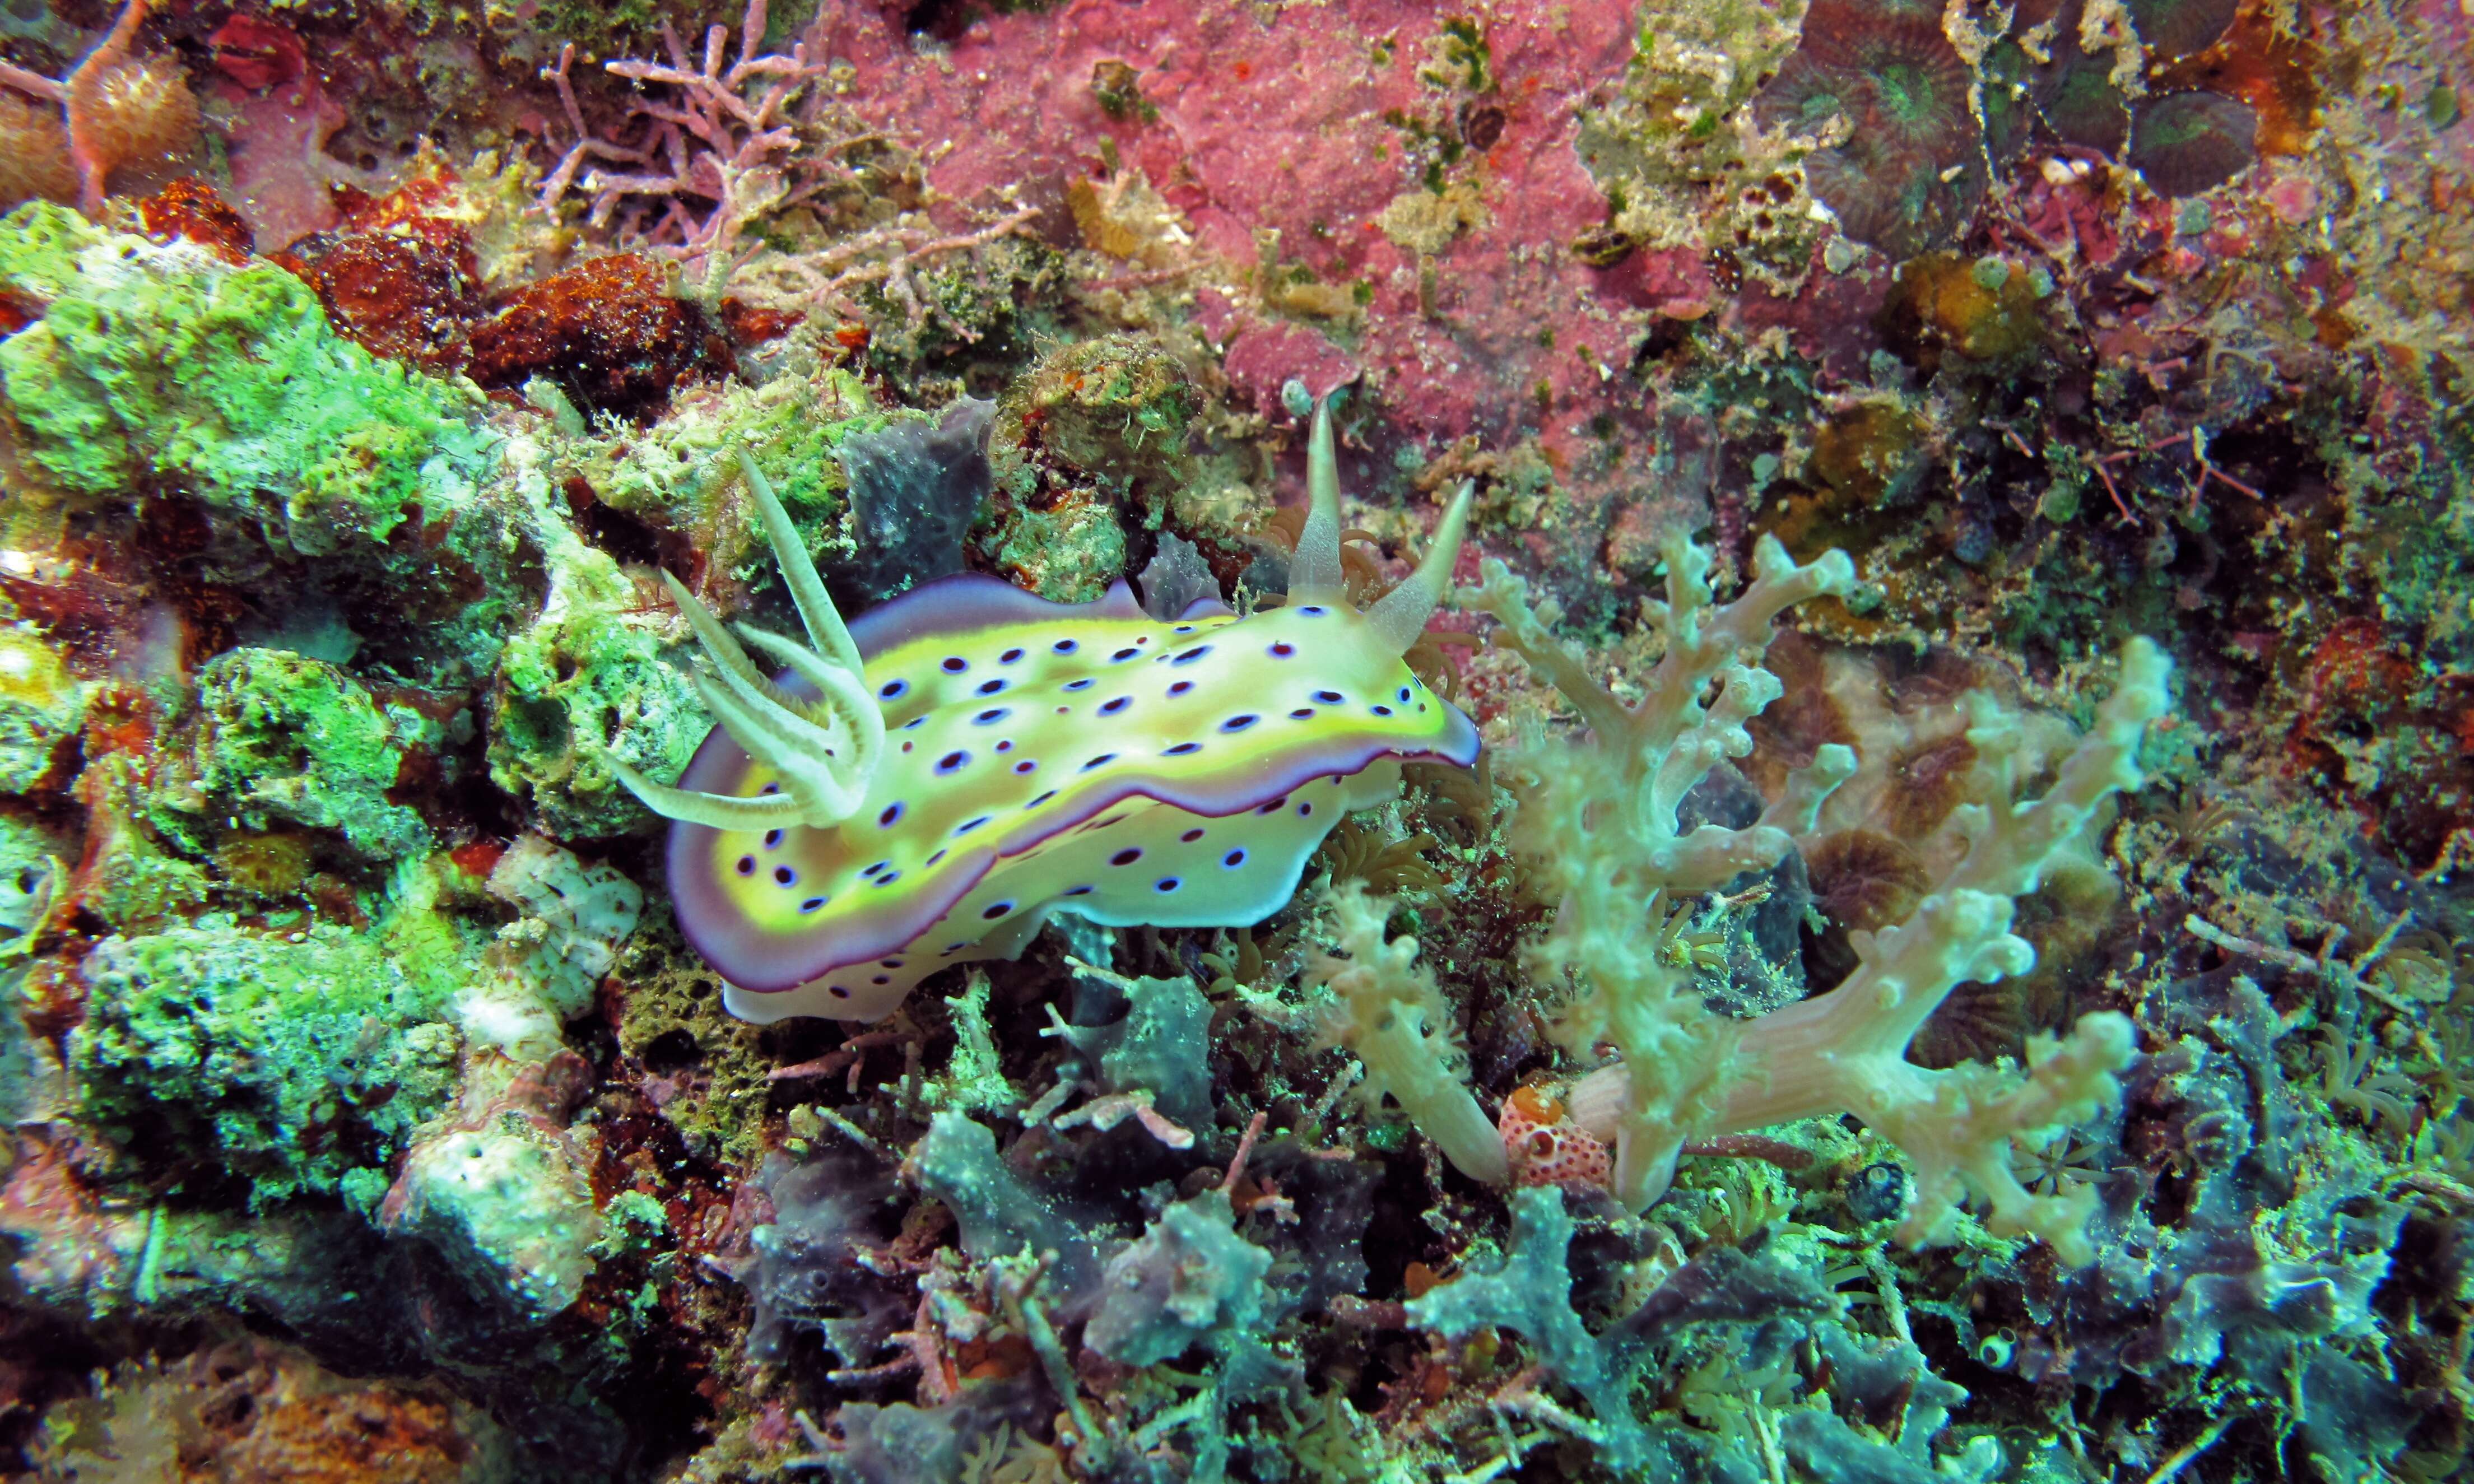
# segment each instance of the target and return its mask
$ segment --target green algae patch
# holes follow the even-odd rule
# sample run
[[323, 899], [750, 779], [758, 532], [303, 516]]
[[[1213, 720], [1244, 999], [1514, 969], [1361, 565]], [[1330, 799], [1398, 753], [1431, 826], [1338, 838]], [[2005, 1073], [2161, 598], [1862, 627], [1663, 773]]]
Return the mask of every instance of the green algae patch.
[[198, 675], [198, 708], [192, 758], [199, 808], [255, 831], [285, 823], [337, 833], [366, 860], [400, 860], [428, 849], [430, 835], [417, 812], [387, 801], [407, 757], [417, 749], [436, 749], [446, 729], [409, 706], [382, 706], [369, 691], [333, 665], [288, 651], [245, 647], [218, 657]]
[[414, 1128], [445, 1108], [454, 1085], [460, 1036], [440, 1019], [461, 974], [390, 946], [390, 935], [323, 925], [303, 931], [265, 932], [206, 918], [149, 937], [108, 937], [88, 955], [81, 970], [89, 987], [86, 1020], [72, 1036], [71, 1055], [84, 1087], [85, 1111], [118, 1145], [151, 1167], [167, 1168], [178, 1190], [223, 1195], [226, 1180], [242, 1182], [253, 1209], [296, 1196], [343, 1194], [366, 1210], [386, 1188], [385, 1167], [409, 1145]]
[[788, 370], [757, 386], [733, 378], [681, 388], [672, 394], [670, 415], [649, 428], [605, 425], [599, 436], [578, 446], [574, 456], [581, 474], [603, 504], [696, 538], [716, 565], [739, 581], [758, 581], [770, 575], [773, 564], [744, 488], [737, 458], [743, 452], [759, 466], [819, 562], [830, 564], [850, 557], [847, 484], [838, 450], [848, 435], [879, 429], [889, 421], [859, 376], [842, 369], [813, 363]]
[[488, 757], [493, 783], [512, 794], [529, 799], [551, 833], [570, 838], [602, 837], [645, 825], [653, 818], [622, 786], [609, 765], [613, 757], [657, 778], [667, 779], [683, 767], [711, 727], [683, 673], [663, 661], [664, 641], [647, 623], [592, 605], [548, 613], [508, 644], [497, 673]]
[[383, 543], [421, 497], [424, 463], [457, 448], [476, 456], [488, 437], [470, 422], [480, 403], [476, 392], [380, 360], [334, 334], [314, 293], [296, 277], [268, 263], [234, 267], [193, 244], [160, 245], [89, 226], [60, 207], [36, 203], [0, 220], [0, 269], [20, 291], [44, 301], [39, 319], [0, 344], [0, 395], [31, 464], [67, 492], [94, 497], [169, 485], [259, 526], [269, 547], [306, 555], [331, 554], [354, 539]]

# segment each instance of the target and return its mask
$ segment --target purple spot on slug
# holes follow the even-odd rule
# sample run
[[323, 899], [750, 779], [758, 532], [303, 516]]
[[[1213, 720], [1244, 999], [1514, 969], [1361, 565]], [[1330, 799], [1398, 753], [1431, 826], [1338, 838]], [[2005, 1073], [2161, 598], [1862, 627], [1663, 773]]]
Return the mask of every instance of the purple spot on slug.
[[1327, 690], [1322, 690], [1313, 693], [1312, 699], [1325, 705], [1340, 704], [1345, 698], [1341, 693]]
[[1230, 718], [1224, 721], [1221, 728], [1225, 732], [1236, 732], [1245, 730], [1254, 724], [1260, 718], [1254, 715], [1249, 714]]
[[1025, 651], [1020, 646], [1005, 650], [999, 657], [999, 664], [1009, 665], [1018, 662], [1023, 656]]
[[1078, 896], [1091, 893], [1094, 888], [1088, 885], [1080, 885], [1071, 888], [1062, 894], [1066, 896]]
[[1075, 652], [1079, 645], [1077, 641], [1070, 639], [1063, 639], [1055, 642], [1052, 645], [1052, 651], [1057, 654], [1069, 654]]
[[958, 836], [972, 831], [989, 822], [989, 815], [981, 815], [966, 821], [956, 827], [953, 833]]
[[1234, 868], [1242, 865], [1246, 858], [1246, 851], [1241, 848], [1229, 851], [1224, 858], [1224, 868]]
[[877, 878], [874, 884], [880, 888], [891, 885], [900, 878], [902, 873], [897, 870], [886, 872]]
[[1180, 695], [1194, 689], [1194, 682], [1187, 680], [1179, 680], [1170, 687], [1167, 693], [1171, 696]]
[[1180, 884], [1179, 879], [1175, 877], [1161, 878], [1155, 885], [1155, 889], [1162, 893], [1172, 892], [1177, 889]]
[[1012, 770], [1018, 775], [1027, 774], [1036, 769], [1037, 764], [1035, 760], [1025, 759], [1016, 763]]
[[1319, 617], [1325, 614], [1326, 609], [1320, 605], [1306, 605], [1298, 610], [1301, 615], [1309, 617]]
[[1310, 816], [1313, 811], [1312, 803], [1300, 801], [1297, 808], [1297, 814], [1301, 817]]
[[1010, 714], [1008, 708], [998, 707], [986, 709], [977, 714], [974, 718], [975, 724], [985, 725], [1004, 718]]
[[1197, 827], [1184, 832], [1179, 839], [1184, 842], [1190, 843], [1203, 837], [1205, 832], [1202, 828]]
[[[1089, 688], [1094, 682], [1091, 677], [1086, 677], [1068, 683], [1061, 689], [1070, 692], [1077, 692]], [[1060, 713], [1066, 709], [1059, 707]]]
[[780, 792], [781, 785], [777, 782], [766, 783], [760, 791], [760, 793], [768, 795]]
[[939, 848], [923, 862], [923, 867], [932, 867], [938, 864], [948, 854], [944, 848]]
[[1200, 743], [1189, 742], [1176, 744], [1165, 749], [1163, 756], [1181, 756], [1190, 754], [1200, 750]]
[[788, 865], [776, 866], [773, 872], [773, 878], [778, 885], [786, 887], [794, 885], [797, 879], [797, 872]]
[[1028, 809], [1034, 809], [1056, 797], [1055, 790], [1044, 792], [1028, 803], [1024, 808]]
[[748, 876], [753, 874], [757, 864], [752, 856], [742, 856], [737, 864], [736, 871], [742, 876]]
[[851, 991], [844, 986], [837, 985], [829, 986], [829, 992], [836, 997], [846, 999], [850, 997]]
[[1389, 717], [1393, 715], [1392, 707], [1380, 704], [1376, 704], [1370, 708], [1372, 715], [1379, 717]]
[[880, 696], [884, 698], [897, 698], [908, 692], [908, 684], [906, 680], [897, 679], [886, 683], [880, 688]]
[[1099, 708], [1100, 715], [1114, 715], [1124, 710], [1129, 703], [1130, 697], [1122, 695], [1104, 702]]
[[890, 984], [890, 977], [886, 975], [872, 976], [871, 984], [877, 985], [885, 985]]
[[778, 827], [767, 831], [764, 839], [764, 848], [768, 850], [778, 848], [784, 837], [784, 831]]
[[1120, 649], [1110, 656], [1111, 663], [1121, 662], [1134, 656], [1139, 651], [1134, 647], [1128, 646]]
[[1308, 707], [1295, 709], [1288, 714], [1291, 718], [1303, 720], [1312, 718], [1315, 714], [1314, 709]]
[[949, 753], [938, 761], [934, 770], [938, 776], [947, 775], [958, 770], [970, 760], [967, 752], [958, 750]]
[[992, 904], [984, 909], [982, 914], [983, 919], [992, 921], [1002, 917], [1012, 910], [1013, 904], [1009, 901], [1002, 901]]
[[1101, 766], [1112, 761], [1118, 756], [1114, 753], [1104, 753], [1089, 760], [1083, 766], [1083, 770], [1090, 770]]
[[880, 813], [879, 823], [881, 828], [889, 828], [901, 818], [905, 811], [905, 803], [897, 802], [888, 806]]
[[1400, 687], [1396, 694], [1396, 699], [1404, 703], [1412, 699], [1412, 693], [1408, 687]]
[[1110, 858], [1110, 864], [1119, 867], [1132, 864], [1141, 858], [1142, 850], [1138, 847], [1128, 847], [1118, 852]]
[[967, 669], [967, 660], [958, 656], [950, 656], [941, 661], [941, 667], [947, 673], [959, 673]]
[[1168, 662], [1173, 666], [1184, 666], [1207, 656], [1211, 652], [1213, 645], [1204, 645], [1194, 647], [1176, 656]]
[[904, 724], [902, 730], [913, 730], [924, 724], [928, 718], [925, 715]]
[[799, 911], [803, 913], [812, 913], [825, 906], [828, 898], [819, 896], [807, 899], [800, 904]]
[[1293, 656], [1296, 651], [1294, 645], [1283, 641], [1275, 643], [1269, 646], [1269, 653], [1275, 658], [1283, 659]]
[[982, 683], [977, 689], [979, 694], [985, 695], [997, 693], [1007, 689], [1008, 682], [1002, 678], [997, 678]]

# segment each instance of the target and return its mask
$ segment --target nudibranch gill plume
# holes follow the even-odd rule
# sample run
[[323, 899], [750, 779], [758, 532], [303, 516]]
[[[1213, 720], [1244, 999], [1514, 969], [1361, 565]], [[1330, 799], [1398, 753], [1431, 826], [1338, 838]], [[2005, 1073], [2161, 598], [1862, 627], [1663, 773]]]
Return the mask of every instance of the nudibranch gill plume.
[[[1309, 445], [1310, 507], [1284, 603], [1243, 617], [1207, 598], [1168, 620], [1145, 613], [1123, 579], [1092, 603], [1055, 604], [987, 576], [964, 573], [928, 583], [843, 624], [780, 504], [751, 462], [741, 464], [810, 642], [807, 646], [741, 624], [735, 636], [673, 578], [667, 578], [709, 662], [695, 680], [718, 722], [673, 788], [620, 770], [646, 806], [672, 820], [667, 872], [683, 933], [725, 979], [728, 1009], [757, 1022], [804, 1015], [870, 1022], [891, 1012], [921, 979], [946, 965], [1018, 955], [1055, 912], [1107, 926], [1227, 927], [1259, 923], [1290, 900], [1311, 855], [1343, 816], [1396, 793], [1401, 761], [1476, 762], [1476, 727], [1402, 663], [1447, 587], [1467, 521], [1469, 491], [1459, 493], [1418, 570], [1361, 614], [1343, 592], [1337, 472], [1327, 407], [1318, 405]], [[741, 639], [784, 668], [768, 677], [746, 653]]]

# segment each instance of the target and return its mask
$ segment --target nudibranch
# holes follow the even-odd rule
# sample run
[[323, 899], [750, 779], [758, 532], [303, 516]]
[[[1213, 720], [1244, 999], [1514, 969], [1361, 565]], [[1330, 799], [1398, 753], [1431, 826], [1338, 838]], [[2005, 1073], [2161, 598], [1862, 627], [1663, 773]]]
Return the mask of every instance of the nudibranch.
[[[620, 768], [621, 779], [655, 812], [672, 820], [667, 872], [683, 934], [722, 976], [731, 1012], [764, 1023], [800, 1014], [867, 1022], [890, 1013], [922, 978], [948, 965], [1018, 955], [1055, 912], [1072, 912], [1102, 926], [1230, 927], [1259, 923], [1290, 900], [1310, 857], [1342, 816], [1395, 794], [1402, 761], [1476, 762], [1476, 727], [1402, 663], [1446, 589], [1467, 518], [1468, 490], [1459, 492], [1417, 571], [1361, 614], [1343, 592], [1337, 472], [1327, 407], [1318, 405], [1308, 447], [1310, 511], [1291, 570], [1287, 601], [1244, 617], [1206, 597], [1169, 620], [1145, 614], [1123, 579], [1092, 603], [1055, 604], [982, 574], [955, 574], [924, 585], [843, 624], [778, 500], [751, 463], [741, 465], [810, 645], [740, 625], [735, 636], [675, 580], [667, 578], [709, 662], [694, 679], [718, 722], [673, 787]], [[740, 639], [783, 668], [767, 677]]]

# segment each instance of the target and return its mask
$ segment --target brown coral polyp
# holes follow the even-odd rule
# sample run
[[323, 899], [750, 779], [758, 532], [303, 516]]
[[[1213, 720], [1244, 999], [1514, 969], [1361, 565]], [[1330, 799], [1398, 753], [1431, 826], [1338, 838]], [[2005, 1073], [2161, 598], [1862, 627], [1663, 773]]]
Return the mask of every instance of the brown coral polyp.
[[170, 56], [156, 56], [112, 66], [85, 85], [78, 103], [89, 110], [93, 142], [113, 168], [175, 165], [185, 160], [198, 141], [201, 123], [200, 109], [180, 61]]
[[65, 205], [77, 202], [79, 195], [79, 178], [69, 156], [67, 132], [56, 106], [0, 86], [0, 209], [7, 209], [29, 200], [46, 200]]

